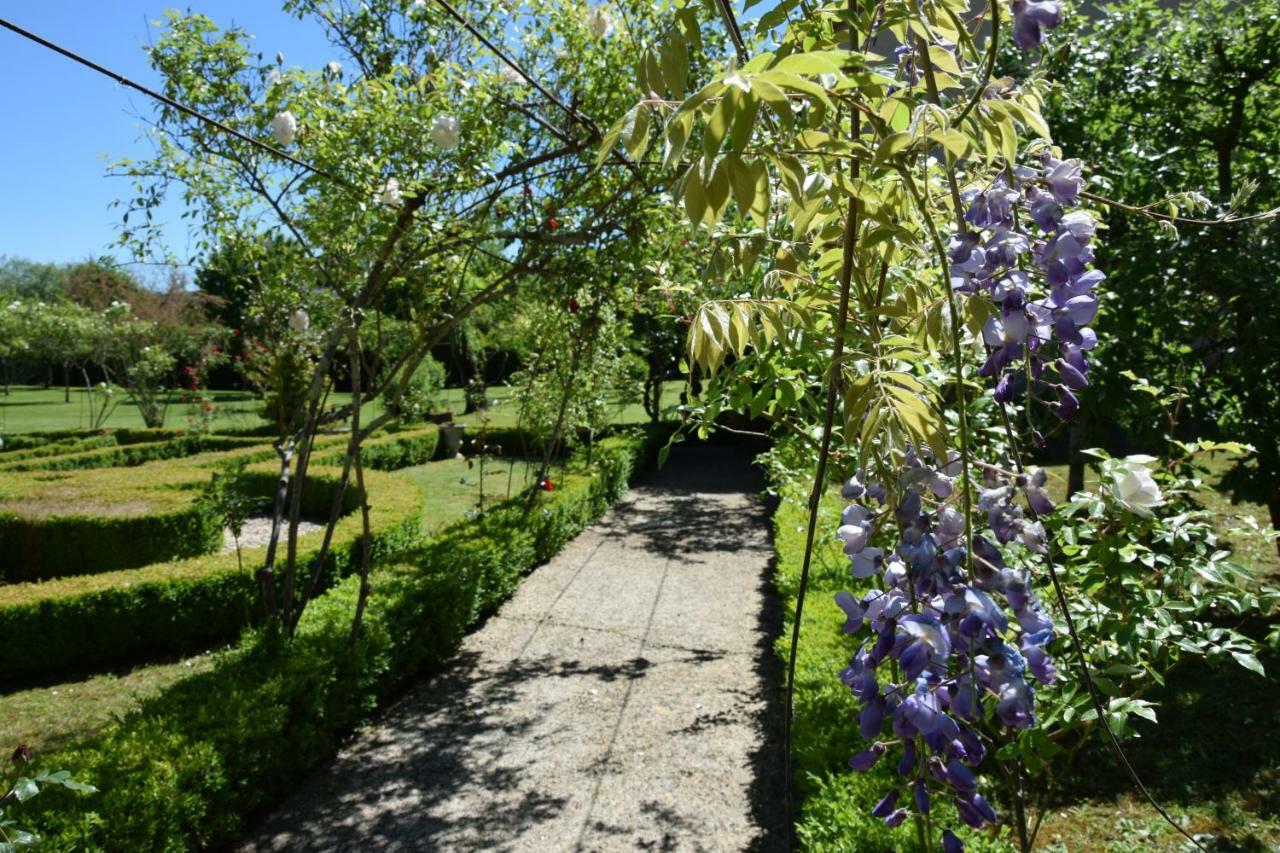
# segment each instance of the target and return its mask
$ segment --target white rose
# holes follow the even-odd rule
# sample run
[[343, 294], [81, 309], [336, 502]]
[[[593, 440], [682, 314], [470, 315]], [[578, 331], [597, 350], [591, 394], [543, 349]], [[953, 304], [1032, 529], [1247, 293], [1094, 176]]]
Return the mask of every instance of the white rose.
[[1146, 464], [1150, 457], [1131, 456], [1120, 461], [1112, 473], [1113, 482], [1111, 488], [1112, 495], [1117, 502], [1130, 511], [1144, 517], [1151, 517], [1153, 509], [1163, 503], [1163, 497], [1159, 488]]
[[299, 334], [305, 334], [309, 329], [309, 316], [305, 310], [300, 308], [294, 311], [289, 318], [289, 326], [291, 330]]
[[341, 75], [343, 68], [342, 62], [334, 61], [330, 61], [326, 66], [329, 73], [335, 76]]
[[526, 81], [524, 75], [511, 66], [505, 64], [502, 72], [503, 77], [506, 82], [518, 85], [523, 85]]
[[297, 131], [297, 121], [294, 115], [289, 111], [284, 111], [276, 114], [272, 121], [272, 131], [275, 138], [281, 145], [290, 145], [295, 138]]
[[377, 197], [379, 202], [384, 205], [393, 207], [401, 205], [402, 197], [398, 182], [396, 178], [389, 178], [380, 190]]
[[593, 34], [597, 38], [603, 38], [613, 31], [614, 27], [614, 23], [612, 18], [608, 11], [603, 6], [595, 9], [589, 14], [588, 22]]
[[450, 115], [437, 115], [434, 120], [430, 132], [431, 139], [443, 149], [454, 149], [460, 142], [460, 126], [457, 118]]

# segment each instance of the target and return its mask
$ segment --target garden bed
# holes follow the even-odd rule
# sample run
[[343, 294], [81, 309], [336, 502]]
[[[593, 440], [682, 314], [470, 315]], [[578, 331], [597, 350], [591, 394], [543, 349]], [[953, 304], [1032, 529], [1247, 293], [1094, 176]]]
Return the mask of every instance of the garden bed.
[[73, 748], [37, 760], [37, 767], [63, 767], [101, 789], [89, 799], [58, 791], [31, 802], [30, 821], [56, 847], [100, 847], [106, 849], [159, 849], [220, 846], [231, 841], [252, 812], [279, 797], [407, 679], [448, 658], [469, 626], [508, 596], [523, 574], [558, 550], [623, 492], [639, 461], [652, 456], [664, 435], [649, 434], [601, 441], [593, 468], [569, 474], [554, 492], [539, 494], [537, 505], [528, 514], [519, 500], [503, 504], [483, 517], [448, 530], [401, 561], [381, 563], [371, 577], [374, 586], [359, 643], [348, 639], [358, 582], [351, 577], [309, 606], [296, 639], [287, 645], [271, 634], [250, 633], [208, 673], [178, 682], [119, 723]]

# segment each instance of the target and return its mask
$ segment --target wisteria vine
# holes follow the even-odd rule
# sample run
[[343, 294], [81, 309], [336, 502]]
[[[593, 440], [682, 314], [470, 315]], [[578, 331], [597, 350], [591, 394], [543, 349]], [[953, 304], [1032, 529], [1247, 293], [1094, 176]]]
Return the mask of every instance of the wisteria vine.
[[[967, 531], [966, 513], [953, 505], [961, 464], [958, 452], [944, 461], [909, 447], [893, 488], [867, 481], [861, 469], [842, 487], [846, 505], [838, 531], [855, 580], [876, 579], [876, 586], [860, 598], [843, 591], [835, 599], [847, 617], [844, 632], [865, 637], [840, 679], [860, 704], [859, 731], [869, 746], [849, 759], [851, 769], [867, 772], [893, 751], [910, 800], [904, 805], [902, 787], [892, 787], [871, 811], [891, 827], [913, 817], [927, 825], [937, 797], [949, 798], [962, 822], [978, 829], [997, 821], [996, 811], [979, 790], [976, 772], [990, 750], [987, 722], [1016, 730], [1034, 727], [1036, 686], [1052, 684], [1058, 675], [1048, 648], [1056, 635], [1053, 623], [1036, 598], [1029, 573], [1005, 558], [1007, 547], [1047, 554], [1047, 534], [1038, 517], [1053, 510], [1044, 470], [1016, 471], [969, 460], [983, 471], [983, 488], [976, 506], [986, 516], [982, 530]], [[982, 338], [988, 355], [978, 374], [995, 381], [994, 396], [1002, 405], [1022, 397], [1044, 404], [1065, 421], [1079, 411], [1077, 392], [1088, 385], [1088, 353], [1098, 342], [1090, 326], [1099, 306], [1093, 291], [1105, 276], [1091, 267], [1096, 224], [1087, 212], [1074, 209], [1084, 183], [1079, 160], [1061, 160], [1045, 153], [1038, 168], [1019, 165], [960, 195], [964, 218], [946, 246], [953, 294], [989, 302]], [[1026, 51], [1041, 46], [1063, 15], [1058, 0], [1013, 0], [1013, 42]], [[918, 72], [914, 51], [903, 47], [898, 52], [898, 74], [915, 86]], [[896, 526], [896, 544], [889, 552], [869, 544], [880, 526]], [[945, 853], [964, 850], [964, 844], [947, 828], [940, 838]]]

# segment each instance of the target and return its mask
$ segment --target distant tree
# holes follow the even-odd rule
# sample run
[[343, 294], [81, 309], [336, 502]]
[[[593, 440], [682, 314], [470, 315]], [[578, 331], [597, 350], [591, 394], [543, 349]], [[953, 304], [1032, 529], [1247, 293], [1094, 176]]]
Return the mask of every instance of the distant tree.
[[64, 269], [62, 265], [54, 263], [43, 263], [15, 257], [0, 256], [0, 297], [10, 299], [16, 298], [48, 300], [58, 298], [61, 294]]
[[[1182, 189], [1202, 194], [1183, 200], [1183, 208], [1198, 207], [1202, 218], [1215, 218], [1250, 198], [1249, 209], [1269, 209], [1280, 202], [1280, 0], [1197, 0], [1162, 9], [1154, 0], [1123, 0], [1105, 7], [1098, 20], [1078, 19], [1079, 35], [1073, 50], [1059, 54], [1047, 73], [1062, 83], [1050, 104], [1050, 123], [1063, 149], [1096, 165], [1093, 180], [1111, 196], [1137, 206], [1153, 205]], [[1136, 435], [1157, 433], [1169, 427], [1148, 395], [1132, 393], [1128, 371], [1159, 385], [1189, 389], [1182, 419], [1202, 425], [1218, 424], [1226, 435], [1255, 445], [1257, 460], [1239, 467], [1227, 478], [1237, 497], [1267, 504], [1273, 525], [1280, 524], [1280, 223], [1270, 219], [1214, 227], [1178, 226], [1177, 231], [1116, 211], [1110, 215], [1103, 266], [1108, 274], [1107, 327], [1112, 339], [1091, 378], [1098, 404], [1088, 407], [1124, 424]]]

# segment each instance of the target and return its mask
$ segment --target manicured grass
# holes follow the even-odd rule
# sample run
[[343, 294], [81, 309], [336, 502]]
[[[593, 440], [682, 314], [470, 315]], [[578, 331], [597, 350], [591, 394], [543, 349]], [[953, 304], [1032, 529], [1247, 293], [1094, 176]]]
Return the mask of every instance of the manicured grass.
[[[423, 535], [428, 535], [465, 517], [479, 507], [480, 491], [480, 460], [445, 459], [401, 470], [400, 474], [414, 481], [423, 492], [424, 500]], [[484, 493], [486, 506], [491, 506], [507, 498], [510, 476], [510, 495], [517, 495], [536, 478], [540, 460], [504, 458], [487, 459], [484, 466]]]
[[105, 673], [82, 679], [17, 691], [0, 696], [0, 750], [8, 751], [20, 744], [27, 744], [35, 755], [52, 751], [79, 739], [95, 734], [179, 680], [212, 670], [217, 654], [207, 653], [172, 662], [149, 664], [120, 673]]
[[[14, 386], [8, 396], [0, 394], [0, 434], [90, 428], [87, 392], [82, 388], [71, 388], [70, 402], [64, 402], [64, 390], [58, 386], [48, 389], [29, 386]], [[213, 430], [252, 428], [265, 422], [259, 415], [261, 401], [246, 391], [214, 391], [215, 410]], [[494, 427], [515, 427], [520, 413], [513, 397], [514, 389], [507, 386], [491, 386], [488, 390], [490, 424]], [[465, 405], [465, 389], [453, 388], [444, 390], [440, 408], [453, 411], [458, 422], [479, 426], [483, 419], [480, 414], [462, 415]], [[136, 405], [123, 398], [104, 423], [105, 427], [144, 427]], [[649, 418], [640, 402], [617, 402], [611, 409], [611, 422], [615, 424], [640, 424], [648, 422]], [[187, 405], [181, 402], [179, 394], [173, 393], [166, 416], [165, 427], [184, 427], [187, 422]], [[664, 383], [662, 402], [665, 417], [671, 417], [684, 387], [684, 381], [675, 380]], [[381, 413], [383, 409], [380, 398], [367, 402], [363, 410], [366, 419]], [[330, 395], [330, 404], [339, 405], [351, 400], [348, 392], [335, 392]], [[121, 390], [116, 395], [125, 396]]]
[[[64, 402], [64, 390], [58, 387], [47, 389], [25, 386], [14, 386], [8, 396], [0, 394], [0, 434], [73, 429], [86, 429], [91, 426], [87, 394], [83, 388], [71, 388], [70, 402]], [[215, 402], [214, 429], [253, 427], [262, 422], [257, 413], [261, 403], [245, 392], [212, 392]], [[140, 428], [145, 426], [136, 405], [123, 398], [102, 426], [118, 428]], [[186, 426], [187, 408], [174, 393], [167, 412], [165, 425], [171, 427]], [[116, 395], [125, 396], [120, 390]]]
[[[517, 427], [519, 417], [519, 408], [514, 396], [514, 389], [508, 386], [490, 386], [485, 393], [490, 403], [488, 415], [490, 425], [497, 428]], [[615, 401], [610, 407], [610, 422], [616, 425], [647, 424], [650, 419], [641, 402]], [[444, 390], [440, 408], [454, 412], [457, 422], [477, 426], [483, 422], [483, 417], [480, 413], [462, 414], [465, 408], [465, 389], [452, 388]], [[672, 380], [663, 383], [661, 402], [664, 420], [672, 418], [685, 384], [684, 380]]]

